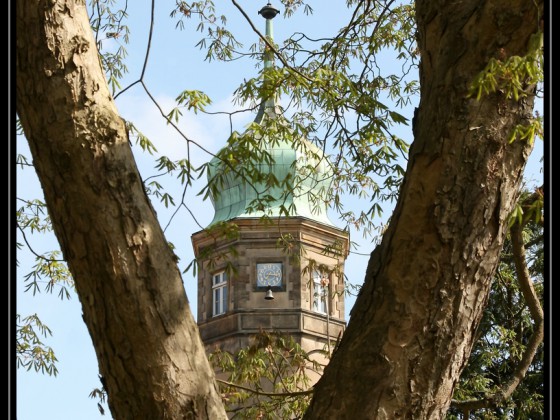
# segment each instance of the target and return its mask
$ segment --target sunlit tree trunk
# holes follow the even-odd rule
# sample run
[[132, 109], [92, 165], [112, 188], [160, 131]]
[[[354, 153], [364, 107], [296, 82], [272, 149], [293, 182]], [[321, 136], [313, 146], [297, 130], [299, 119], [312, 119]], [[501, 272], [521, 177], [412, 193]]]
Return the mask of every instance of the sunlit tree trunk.
[[85, 321], [94, 345], [112, 416], [117, 419], [220, 419], [226, 416], [182, 283], [179, 270], [143, 188], [129, 144], [125, 126], [117, 111], [107, 86], [83, 1], [61, 0], [23, 1], [17, 1], [16, 26], [17, 111], [27, 138], [55, 232], [74, 278]]
[[477, 326], [481, 318], [507, 229], [507, 218], [516, 200], [524, 168], [532, 146], [522, 140], [508, 144], [508, 137], [516, 124], [527, 124], [532, 115], [533, 99], [507, 100], [500, 91], [476, 101], [467, 97], [469, 85], [492, 57], [501, 59], [526, 53], [529, 37], [539, 29], [541, 3], [523, 0], [465, 1], [453, 2], [418, 0], [416, 4], [420, 65], [421, 99], [414, 120], [414, 139], [402, 190], [388, 230], [370, 259], [363, 288], [352, 311], [348, 327], [338, 348], [315, 389], [314, 399], [305, 419], [439, 419], [444, 417], [460, 374], [468, 359]]

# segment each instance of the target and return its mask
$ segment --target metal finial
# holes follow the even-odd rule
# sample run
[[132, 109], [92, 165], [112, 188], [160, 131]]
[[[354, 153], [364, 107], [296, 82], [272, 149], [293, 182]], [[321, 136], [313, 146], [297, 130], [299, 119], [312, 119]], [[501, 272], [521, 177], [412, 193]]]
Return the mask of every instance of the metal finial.
[[[281, 12], [276, 9], [269, 3], [258, 12], [258, 13], [266, 19], [266, 28], [265, 35], [269, 43], [273, 43], [273, 23], [272, 19]], [[266, 114], [272, 118], [276, 115], [277, 104], [276, 103], [276, 94], [264, 99], [261, 103], [255, 120], [256, 123], [260, 123]], [[264, 70], [272, 68], [274, 64], [274, 54], [272, 49], [265, 45], [264, 49], [263, 58]], [[272, 290], [268, 290], [265, 299], [270, 300], [274, 299], [272, 294]]]
[[270, 2], [268, 2], [267, 5], [262, 8], [258, 13], [268, 20], [269, 19], [273, 19], [276, 15], [280, 13], [280, 11], [272, 6]]

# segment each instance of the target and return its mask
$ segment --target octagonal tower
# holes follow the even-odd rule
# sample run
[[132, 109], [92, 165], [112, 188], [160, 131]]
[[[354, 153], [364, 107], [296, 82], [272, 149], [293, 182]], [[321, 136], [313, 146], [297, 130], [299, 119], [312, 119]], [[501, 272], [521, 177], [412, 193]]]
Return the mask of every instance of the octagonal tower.
[[[341, 336], [345, 328], [344, 293], [344, 263], [349, 251], [349, 234], [336, 226], [328, 218], [326, 203], [319, 199], [331, 185], [332, 165], [318, 147], [303, 138], [296, 148], [291, 139], [275, 137], [266, 132], [258, 135], [258, 147], [270, 157], [266, 162], [255, 162], [263, 173], [273, 175], [277, 180], [298, 179], [297, 186], [283, 191], [282, 182], [274, 186], [264, 182], [252, 182], [229, 165], [216, 157], [211, 162], [208, 174], [209, 180], [220, 177], [220, 188], [210, 195], [216, 214], [208, 227], [192, 235], [194, 252], [199, 264], [198, 279], [198, 309], [197, 318], [202, 338], [209, 352], [217, 347], [232, 353], [249, 345], [252, 337], [261, 330], [281, 332], [291, 335], [308, 352], [329, 347]], [[254, 123], [261, 125], [269, 118], [279, 118], [279, 109], [275, 96], [262, 100]], [[266, 37], [272, 41], [272, 19], [280, 12], [268, 4], [258, 12], [266, 19]], [[215, 227], [225, 223], [231, 224], [234, 235], [216, 235]], [[273, 66], [272, 53], [269, 49], [265, 54], [265, 70]], [[255, 205], [257, 197], [271, 197], [264, 208]]]

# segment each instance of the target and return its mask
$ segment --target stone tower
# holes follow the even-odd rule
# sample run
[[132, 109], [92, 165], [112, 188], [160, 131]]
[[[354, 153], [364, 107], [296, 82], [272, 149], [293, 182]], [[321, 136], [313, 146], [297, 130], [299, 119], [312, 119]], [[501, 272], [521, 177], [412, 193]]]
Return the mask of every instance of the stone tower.
[[[330, 186], [332, 171], [331, 165], [318, 147], [305, 140], [303, 149], [282, 138], [271, 138], [266, 133], [259, 138], [259, 148], [267, 151], [272, 160], [260, 166], [281, 181], [290, 175], [293, 180], [300, 174], [297, 193], [282, 191], [278, 186], [272, 187], [261, 182], [249, 182], [234, 170], [223, 172], [223, 162], [215, 158], [210, 163], [209, 180], [222, 173], [221, 187], [210, 196], [215, 210], [214, 219], [207, 228], [192, 235], [192, 243], [199, 266], [198, 277], [198, 322], [201, 335], [208, 351], [213, 351], [216, 347], [232, 353], [250, 344], [253, 336], [261, 330], [281, 332], [291, 335], [307, 352], [330, 347], [341, 335], [345, 327], [343, 264], [348, 254], [349, 244], [348, 233], [336, 227], [328, 218], [326, 205], [314, 199]], [[279, 117], [275, 96], [262, 101], [255, 120], [258, 125], [267, 119]], [[258, 12], [266, 19], [266, 36], [272, 41], [272, 19], [279, 13], [269, 3]], [[235, 235], [217, 235], [212, 228], [225, 222], [235, 225]], [[275, 197], [264, 209], [256, 210], [252, 200], [263, 194]], [[274, 65], [270, 53], [265, 52], [264, 70]], [[300, 175], [310, 166], [317, 169], [304, 176]], [[288, 215], [281, 209], [292, 208]]]

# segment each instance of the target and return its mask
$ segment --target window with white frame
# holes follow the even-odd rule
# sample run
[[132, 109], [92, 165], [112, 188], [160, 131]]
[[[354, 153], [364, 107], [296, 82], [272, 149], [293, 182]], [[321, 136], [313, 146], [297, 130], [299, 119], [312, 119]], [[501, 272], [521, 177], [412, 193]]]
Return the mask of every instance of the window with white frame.
[[212, 288], [213, 316], [217, 316], [226, 313], [228, 304], [227, 305], [228, 298], [227, 275], [225, 271], [223, 271], [213, 275], [212, 282]]
[[324, 274], [319, 271], [313, 271], [313, 310], [318, 313], [327, 314], [328, 310], [329, 284], [329, 280], [328, 275]]

